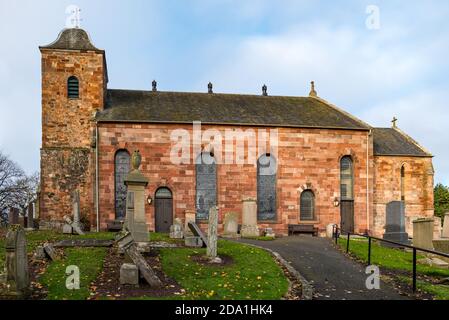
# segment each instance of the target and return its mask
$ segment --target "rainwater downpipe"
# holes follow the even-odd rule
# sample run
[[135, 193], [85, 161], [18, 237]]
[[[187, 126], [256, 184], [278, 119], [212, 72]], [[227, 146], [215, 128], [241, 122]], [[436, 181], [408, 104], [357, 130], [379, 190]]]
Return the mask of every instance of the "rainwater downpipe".
[[367, 201], [366, 205], [367, 211], [367, 230], [369, 233], [370, 229], [370, 216], [369, 189], [369, 155], [370, 139], [372, 135], [372, 129], [370, 129], [369, 133], [368, 131], [367, 142], [367, 147], [366, 154], [367, 158], [366, 163], [366, 183]]
[[95, 163], [96, 168], [95, 173], [96, 171], [95, 182], [95, 192], [96, 212], [96, 229], [97, 233], [100, 232], [99, 217], [99, 158], [98, 160], [99, 152], [99, 135], [98, 122], [96, 122], [96, 133], [95, 131], [96, 139], [96, 145], [95, 143], [96, 149], [96, 154], [95, 159], [96, 165]]

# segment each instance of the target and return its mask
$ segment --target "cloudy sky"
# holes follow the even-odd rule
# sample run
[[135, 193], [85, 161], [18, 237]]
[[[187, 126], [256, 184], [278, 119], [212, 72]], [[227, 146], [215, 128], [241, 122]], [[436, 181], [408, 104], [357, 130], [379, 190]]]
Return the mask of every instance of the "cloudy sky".
[[[316, 80], [318, 95], [341, 107], [374, 126], [387, 127], [394, 115], [399, 119], [399, 127], [412, 136], [435, 155], [436, 182], [449, 183], [449, 106], [449, 1], [388, 1], [244, 0], [169, 0], [159, 1], [137, 0], [74, 1], [56, 0], [0, 0], [0, 148], [30, 173], [39, 169], [39, 152], [41, 135], [40, 92], [40, 54], [37, 46], [53, 42], [65, 25], [67, 17], [65, 10], [68, 5], [76, 3], [82, 10], [82, 27], [88, 31], [96, 46], [106, 50], [111, 88], [150, 89], [152, 80], [157, 78], [160, 90], [189, 91], [206, 91], [207, 82], [212, 81], [216, 92], [248, 93], [260, 94], [262, 84], [267, 83], [270, 95], [308, 95], [310, 80]], [[378, 6], [380, 14], [379, 29], [368, 28], [371, 19], [367, 9], [370, 5]]]

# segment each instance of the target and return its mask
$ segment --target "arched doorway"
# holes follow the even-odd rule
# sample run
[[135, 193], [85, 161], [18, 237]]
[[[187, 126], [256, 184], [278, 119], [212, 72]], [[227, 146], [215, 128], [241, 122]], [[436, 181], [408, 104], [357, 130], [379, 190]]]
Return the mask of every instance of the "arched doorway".
[[155, 226], [156, 232], [165, 233], [170, 232], [170, 227], [173, 223], [173, 198], [171, 190], [168, 188], [164, 187], [160, 188], [156, 191], [155, 198]]

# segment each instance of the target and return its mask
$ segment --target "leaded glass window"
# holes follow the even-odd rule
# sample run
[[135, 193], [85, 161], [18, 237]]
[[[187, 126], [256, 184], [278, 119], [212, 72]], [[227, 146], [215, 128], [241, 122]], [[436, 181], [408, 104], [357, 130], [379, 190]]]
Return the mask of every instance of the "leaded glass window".
[[265, 154], [259, 158], [257, 166], [257, 193], [258, 215], [258, 220], [263, 221], [268, 221], [276, 219], [276, 190], [277, 168], [277, 163], [275, 158], [269, 154]]
[[115, 205], [116, 219], [121, 219], [125, 218], [126, 214], [126, 204], [127, 188], [124, 182], [126, 176], [130, 170], [130, 157], [129, 153], [125, 150], [120, 150], [116, 153], [115, 160]]
[[211, 153], [203, 153], [196, 159], [196, 220], [207, 220], [209, 216], [209, 209], [212, 207], [217, 205], [217, 168], [215, 159]]
[[353, 200], [354, 198], [353, 185], [353, 162], [351, 158], [352, 157], [346, 156], [341, 159], [340, 167], [341, 181], [341, 199], [344, 200]]
[[315, 198], [313, 193], [311, 190], [307, 190], [303, 192], [302, 193], [300, 199], [300, 220], [303, 221], [310, 221], [315, 219]]

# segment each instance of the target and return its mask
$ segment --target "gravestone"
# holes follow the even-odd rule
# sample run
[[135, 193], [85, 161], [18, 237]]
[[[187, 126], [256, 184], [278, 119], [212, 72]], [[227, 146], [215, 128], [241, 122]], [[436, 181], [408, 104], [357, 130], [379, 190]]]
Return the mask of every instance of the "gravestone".
[[123, 263], [120, 269], [120, 284], [123, 285], [138, 285], [139, 283], [139, 272], [138, 268], [135, 264], [127, 263]]
[[[383, 239], [396, 242], [403, 244], [409, 245], [410, 243], [408, 235], [405, 231], [405, 206], [404, 202], [400, 201], [394, 201], [387, 204], [386, 209], [386, 219], [385, 232], [383, 236]], [[384, 242], [382, 242], [382, 245], [388, 247], [393, 247], [397, 245], [395, 245]]]
[[418, 219], [413, 221], [413, 246], [426, 249], [433, 250], [433, 245], [432, 241], [433, 239], [434, 223], [434, 219], [424, 218], [422, 219]]
[[256, 237], [260, 235], [259, 229], [257, 225], [257, 203], [255, 199], [251, 198], [246, 198], [242, 201], [243, 203], [242, 219], [241, 236], [244, 237]]
[[77, 190], [73, 192], [72, 211], [73, 221], [71, 225], [74, 233], [78, 234], [79, 235], [84, 235], [84, 233], [81, 226], [80, 219], [80, 198], [79, 191]]
[[134, 241], [143, 245], [149, 243], [149, 235], [145, 212], [145, 205], [146, 201], [145, 194], [145, 188], [148, 184], [148, 179], [143, 176], [139, 169], [141, 162], [141, 156], [138, 150], [134, 152], [131, 160], [132, 168], [131, 172], [125, 177], [125, 183], [127, 187], [127, 192], [126, 215], [125, 226], [132, 234]]
[[10, 208], [9, 211], [9, 224], [11, 225], [15, 225], [19, 224], [19, 210], [15, 208]]
[[443, 227], [442, 234], [442, 238], [449, 238], [449, 212], [446, 212], [444, 216]]
[[189, 222], [188, 225], [188, 226], [194, 237], [197, 237], [201, 239], [203, 243], [204, 244], [202, 245], [207, 247], [208, 242], [206, 237], [196, 223]]
[[202, 248], [204, 244], [201, 238], [196, 236], [185, 236], [184, 241], [185, 239], [185, 246], [188, 247], [198, 248]]
[[34, 207], [33, 203], [30, 203], [28, 207], [27, 224], [27, 229], [32, 230], [34, 230]]
[[48, 258], [54, 261], [57, 260], [59, 260], [59, 257], [56, 251], [52, 245], [48, 243], [47, 243], [43, 245], [43, 247], [44, 251]]
[[230, 212], [225, 215], [224, 222], [224, 229], [223, 236], [225, 237], [234, 238], [238, 237], [238, 214], [234, 212]]
[[218, 207], [215, 206], [210, 208], [209, 212], [209, 216], [208, 233], [207, 255], [213, 263], [222, 263], [221, 259], [217, 256], [217, 251], [218, 231], [217, 233], [218, 225]]
[[184, 237], [183, 226], [182, 221], [178, 218], [176, 218], [173, 225], [170, 228], [170, 238], [173, 239], [183, 239]]
[[265, 228], [264, 231], [264, 236], [269, 238], [273, 238], [273, 240], [276, 236], [272, 228]]
[[18, 225], [13, 225], [9, 227], [6, 237], [5, 247], [6, 251], [5, 264], [5, 269], [6, 273], [5, 278], [8, 289], [6, 293], [7, 296], [15, 297], [21, 299], [27, 298], [30, 293], [30, 281], [28, 263], [26, 237], [24, 229]]
[[196, 223], [196, 216], [195, 211], [191, 210], [185, 210], [184, 233], [185, 236], [193, 236], [193, 234], [189, 228], [188, 225], [189, 222]]

